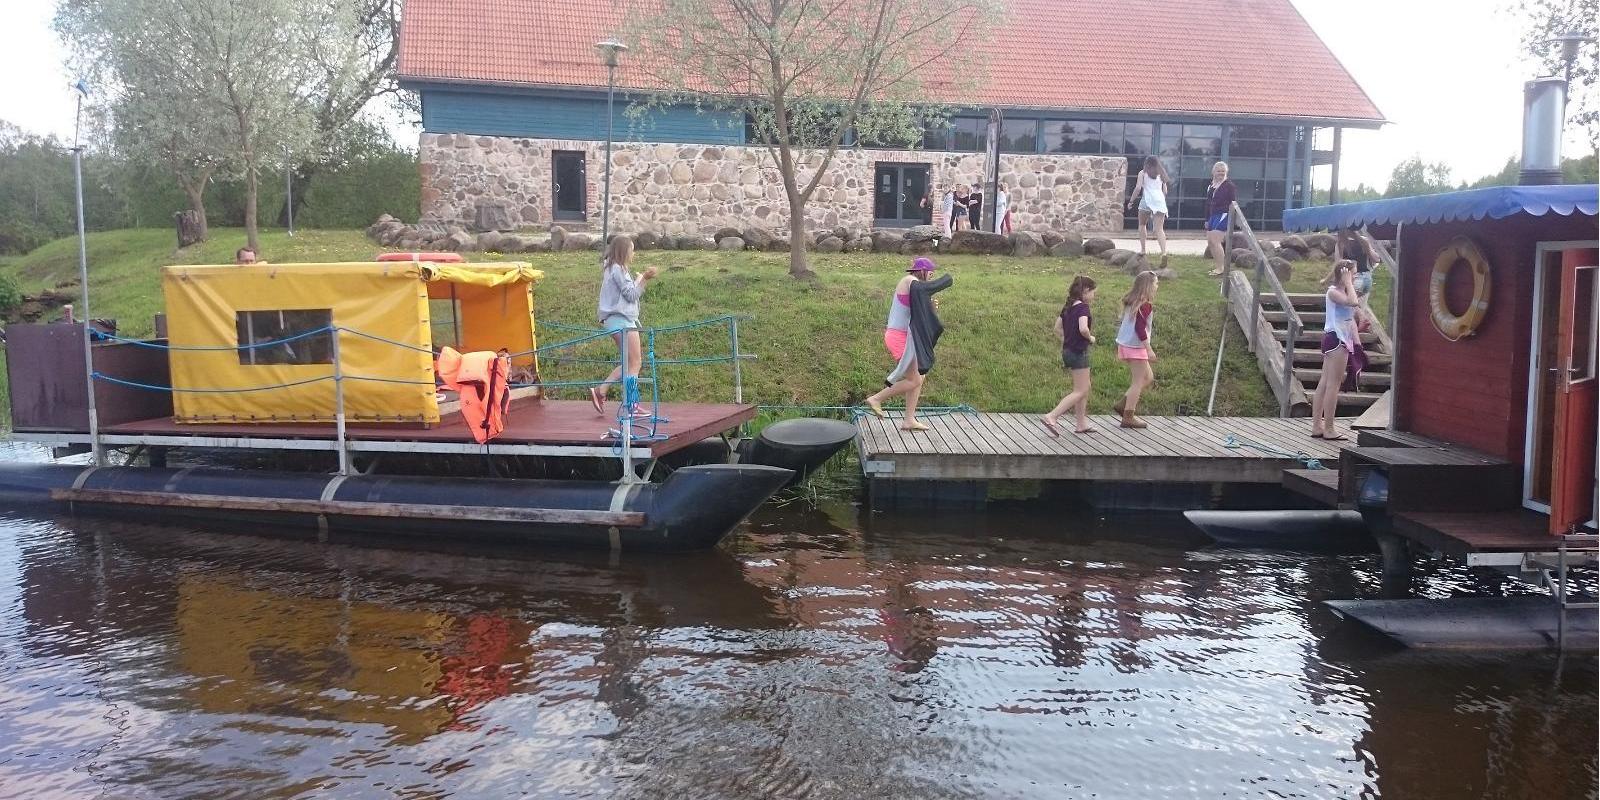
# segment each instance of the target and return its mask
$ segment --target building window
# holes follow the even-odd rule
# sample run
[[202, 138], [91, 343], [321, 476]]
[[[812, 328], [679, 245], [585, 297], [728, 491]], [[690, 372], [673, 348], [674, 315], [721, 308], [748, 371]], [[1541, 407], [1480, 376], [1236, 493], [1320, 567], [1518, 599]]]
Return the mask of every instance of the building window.
[[1049, 121], [1044, 124], [1044, 138], [1046, 152], [1063, 153], [1101, 154], [1103, 147], [1100, 134], [1101, 121]]
[[239, 363], [245, 365], [297, 365], [332, 364], [332, 331], [326, 330], [332, 326], [331, 309], [298, 309], [292, 310], [242, 311], [236, 313], [236, 325]]
[[1002, 123], [999, 146], [1000, 152], [1019, 153], [1034, 153], [1037, 149], [1039, 120], [1031, 119], [1004, 119]]
[[952, 127], [948, 121], [929, 123], [922, 136], [922, 148], [926, 150], [944, 151], [951, 148], [950, 139]]
[[983, 118], [959, 117], [952, 121], [953, 131], [951, 141], [950, 150], [957, 152], [977, 152], [985, 150], [987, 143], [986, 139], [987, 119]]

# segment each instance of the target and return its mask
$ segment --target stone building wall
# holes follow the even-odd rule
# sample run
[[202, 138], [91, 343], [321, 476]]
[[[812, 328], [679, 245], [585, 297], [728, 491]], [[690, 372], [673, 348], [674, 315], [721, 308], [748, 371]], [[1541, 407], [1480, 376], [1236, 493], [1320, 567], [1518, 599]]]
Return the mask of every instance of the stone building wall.
[[[781, 230], [788, 228], [787, 205], [778, 171], [763, 147], [616, 142], [613, 153], [612, 228], [624, 232], [708, 233], [723, 227], [761, 226]], [[502, 204], [514, 229], [542, 229], [552, 224], [552, 154], [560, 150], [586, 153], [588, 222], [598, 228], [601, 214], [604, 144], [585, 140], [554, 140], [423, 133], [420, 142], [422, 223], [473, 226], [480, 203]], [[1009, 188], [1016, 230], [1120, 230], [1126, 159], [1119, 157], [1040, 154], [1001, 154], [1000, 180]], [[982, 180], [984, 155], [973, 153], [848, 149], [837, 153], [824, 181], [807, 205], [808, 228], [872, 227], [874, 166], [878, 163], [930, 164], [930, 179], [939, 194], [955, 183], [970, 184]], [[818, 157], [801, 169], [800, 180], [809, 180]]]

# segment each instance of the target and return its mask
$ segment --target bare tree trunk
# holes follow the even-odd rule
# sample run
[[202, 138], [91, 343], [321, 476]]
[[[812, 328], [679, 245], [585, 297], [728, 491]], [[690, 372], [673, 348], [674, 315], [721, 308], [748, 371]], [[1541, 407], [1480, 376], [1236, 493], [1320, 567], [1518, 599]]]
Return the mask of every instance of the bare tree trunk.
[[191, 235], [197, 237], [195, 241], [205, 241], [208, 237], [208, 219], [204, 201], [204, 179], [192, 182], [180, 178], [180, 184], [188, 200], [189, 210], [193, 214]]
[[809, 268], [806, 248], [807, 240], [807, 233], [804, 214], [804, 200], [790, 198], [790, 223], [789, 227], [790, 249], [790, 259], [789, 274], [796, 278], [809, 278], [815, 275]]
[[255, 253], [260, 254], [259, 244], [257, 215], [258, 209], [258, 177], [257, 166], [253, 158], [249, 158], [246, 164], [245, 174], [246, 180], [246, 189], [244, 218], [247, 240], [247, 246]]

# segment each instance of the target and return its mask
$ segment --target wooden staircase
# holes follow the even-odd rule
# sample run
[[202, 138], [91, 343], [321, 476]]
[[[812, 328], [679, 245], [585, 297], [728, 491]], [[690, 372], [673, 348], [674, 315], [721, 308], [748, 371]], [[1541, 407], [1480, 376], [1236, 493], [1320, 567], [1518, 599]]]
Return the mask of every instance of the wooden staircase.
[[[1246, 270], [1230, 269], [1222, 288], [1230, 311], [1279, 402], [1281, 416], [1310, 416], [1310, 397], [1318, 383], [1323, 358], [1320, 349], [1325, 314], [1323, 294], [1289, 293], [1268, 265], [1267, 256], [1244, 218], [1235, 205], [1230, 227], [1244, 234], [1259, 263], [1253, 275]], [[1391, 386], [1394, 348], [1390, 337], [1380, 322], [1374, 319], [1371, 328], [1360, 336], [1368, 357], [1368, 366], [1355, 390], [1339, 393], [1339, 415], [1358, 415], [1379, 401]], [[1232, 231], [1226, 241], [1233, 242]]]

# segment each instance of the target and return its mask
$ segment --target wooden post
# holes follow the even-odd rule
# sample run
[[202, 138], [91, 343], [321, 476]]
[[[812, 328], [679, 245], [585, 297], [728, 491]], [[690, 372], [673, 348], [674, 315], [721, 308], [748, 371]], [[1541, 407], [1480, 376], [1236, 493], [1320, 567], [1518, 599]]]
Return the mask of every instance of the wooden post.
[[730, 346], [733, 366], [734, 396], [735, 403], [742, 404], [742, 369], [738, 335], [738, 316], [730, 318]]
[[[1294, 374], [1294, 360], [1293, 353], [1298, 339], [1299, 331], [1298, 316], [1288, 314], [1286, 330], [1287, 337], [1285, 342], [1283, 366], [1283, 391], [1280, 397], [1280, 417], [1290, 417], [1292, 410], [1292, 393], [1291, 388], [1297, 380]], [[1259, 310], [1259, 297], [1257, 306]]]
[[1342, 148], [1342, 128], [1336, 126], [1333, 130], [1333, 145], [1331, 178], [1329, 196], [1329, 205], [1339, 203], [1339, 178], [1340, 160]]

